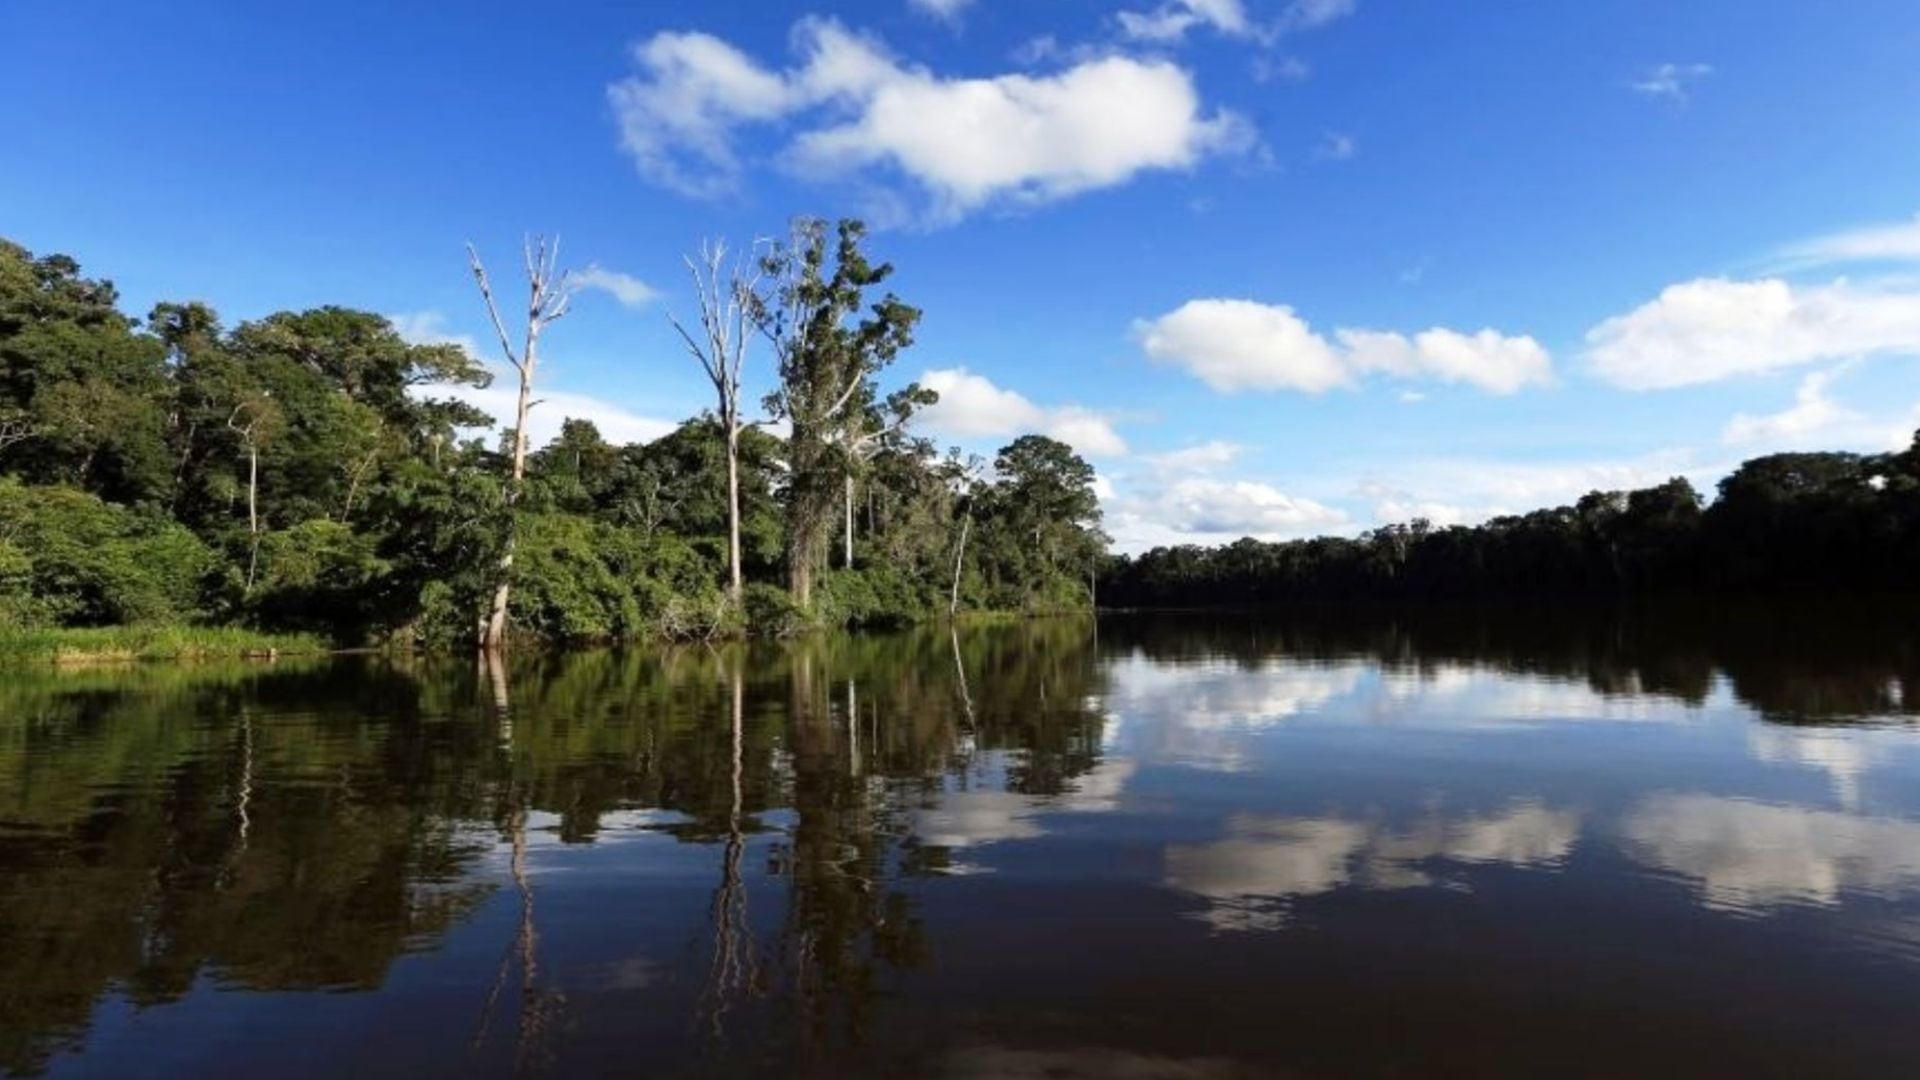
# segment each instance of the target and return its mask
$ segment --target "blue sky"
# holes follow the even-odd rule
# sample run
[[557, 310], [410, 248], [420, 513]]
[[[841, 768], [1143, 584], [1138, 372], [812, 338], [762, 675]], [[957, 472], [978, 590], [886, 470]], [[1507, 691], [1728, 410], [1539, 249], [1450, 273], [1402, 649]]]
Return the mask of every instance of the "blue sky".
[[163, 299], [206, 298], [231, 321], [311, 304], [344, 303], [396, 316], [410, 334], [486, 340], [461, 248], [471, 238], [505, 272], [527, 230], [561, 233], [567, 262], [603, 272], [551, 338], [545, 428], [572, 412], [632, 439], [708, 405], [709, 392], [665, 320], [690, 308], [679, 258], [705, 238], [771, 236], [795, 213], [868, 216], [902, 297], [927, 309], [918, 343], [888, 375], [946, 389], [923, 429], [947, 443], [985, 451], [1029, 427], [1066, 437], [1098, 464], [1112, 533], [1123, 545], [1351, 531], [1416, 514], [1463, 522], [1683, 473], [1706, 485], [1744, 456], [1802, 446], [1884, 449], [1920, 424], [1920, 7], [1907, 0], [1479, 3], [1475, 0], [883, 0], [709, 3], [10, 4], [0, 8], [0, 120], [8, 134], [0, 184], [0, 231], [38, 251], [66, 251], [117, 282], [133, 311]]

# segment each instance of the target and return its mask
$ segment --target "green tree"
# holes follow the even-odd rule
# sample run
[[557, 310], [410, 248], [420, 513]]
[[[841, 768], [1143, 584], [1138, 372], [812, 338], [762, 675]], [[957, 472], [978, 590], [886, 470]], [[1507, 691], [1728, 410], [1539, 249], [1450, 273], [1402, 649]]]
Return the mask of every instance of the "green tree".
[[866, 228], [859, 221], [841, 220], [830, 243], [827, 224], [817, 219], [799, 219], [786, 243], [773, 246], [763, 257], [763, 271], [774, 284], [770, 296], [756, 299], [753, 318], [774, 345], [779, 386], [766, 402], [770, 413], [789, 422], [786, 500], [786, 547], [789, 590], [800, 605], [810, 605], [815, 574], [824, 569], [834, 522], [851, 466], [847, 430], [862, 418], [861, 405], [877, 396], [871, 381], [909, 345], [921, 312], [889, 293], [869, 307], [864, 299], [867, 290], [883, 283], [892, 273], [891, 264], [873, 264], [861, 250]]

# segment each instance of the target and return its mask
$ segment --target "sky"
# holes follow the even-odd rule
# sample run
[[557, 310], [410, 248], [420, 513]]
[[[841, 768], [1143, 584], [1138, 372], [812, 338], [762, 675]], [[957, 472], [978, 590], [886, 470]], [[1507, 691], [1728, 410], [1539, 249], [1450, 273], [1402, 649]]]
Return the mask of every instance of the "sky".
[[[943, 394], [916, 426], [941, 444], [983, 454], [1029, 430], [1064, 439], [1096, 465], [1107, 527], [1119, 548], [1353, 532], [1417, 516], [1463, 523], [1684, 475], [1706, 490], [1741, 459], [1787, 449], [1883, 450], [1908, 444], [1920, 421], [1920, 7], [1903, 0], [898, 0], [505, 3], [100, 3], [0, 3], [0, 234], [114, 280], [135, 315], [161, 300], [207, 300], [229, 323], [331, 302], [387, 314], [412, 339], [464, 341], [497, 365], [463, 251], [470, 240], [504, 276], [528, 232], [555, 233], [582, 289], [572, 314], [549, 331], [535, 437], [583, 416], [619, 442], [652, 437], [711, 404], [712, 391], [668, 323], [695, 312], [681, 257], [712, 238], [746, 248], [800, 214], [863, 217], [900, 297], [926, 311], [914, 345], [884, 376], [889, 387], [917, 380]], [[500, 414], [510, 395], [499, 383], [473, 400]], [[762, 391], [771, 361], [751, 358]]]

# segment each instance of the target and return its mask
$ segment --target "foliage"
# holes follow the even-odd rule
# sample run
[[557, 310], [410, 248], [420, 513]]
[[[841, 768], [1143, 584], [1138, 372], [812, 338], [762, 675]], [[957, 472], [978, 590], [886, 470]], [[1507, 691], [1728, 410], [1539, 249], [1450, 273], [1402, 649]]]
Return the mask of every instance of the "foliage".
[[205, 659], [268, 655], [304, 655], [325, 651], [325, 640], [310, 635], [262, 633], [234, 627], [192, 627], [147, 625], [82, 628], [0, 628], [0, 663], [86, 663], [112, 661]]
[[66, 487], [26, 487], [15, 479], [0, 477], [0, 604], [19, 626], [78, 626], [181, 622], [199, 613], [217, 562], [213, 551], [182, 526], [154, 513], [112, 505], [93, 495]]
[[[514, 521], [510, 613], [515, 634], [571, 642], [791, 631], [803, 625], [877, 625], [911, 621], [946, 610], [963, 527], [961, 607], [1085, 608], [1084, 570], [1101, 548], [1087, 464], [1052, 440], [1021, 439], [1002, 455], [1002, 474], [991, 481], [903, 429], [931, 394], [911, 385], [883, 394], [876, 378], [910, 343], [919, 312], [890, 295], [867, 301], [892, 268], [867, 259], [862, 225], [804, 220], [788, 244], [763, 251], [770, 292], [749, 298], [750, 317], [772, 343], [780, 389], [767, 404], [794, 432], [784, 439], [750, 425], [739, 433], [743, 566], [751, 590], [739, 605], [724, 600], [727, 539], [726, 435], [719, 420], [705, 414], [648, 443], [613, 445], [589, 421], [565, 418], [559, 438], [531, 455], [521, 497], [509, 500], [506, 462], [488, 416], [443, 394], [453, 386], [486, 386], [489, 373], [459, 346], [410, 343], [382, 316], [335, 306], [276, 313], [229, 328], [202, 302], [160, 303], [140, 322], [121, 314], [112, 283], [83, 276], [76, 261], [0, 242], [0, 617], [23, 626], [220, 623], [325, 634], [344, 643], [432, 644], [471, 641]], [[808, 596], [832, 549], [850, 551], [821, 591]], [[772, 583], [785, 579], [797, 598], [775, 598]]]
[[1634, 492], [1592, 492], [1576, 504], [1495, 519], [1476, 527], [1436, 528], [1424, 521], [1375, 529], [1355, 539], [1329, 537], [1270, 544], [1247, 538], [1218, 548], [1171, 547], [1110, 563], [1100, 583], [1101, 602], [1119, 606], [1242, 605], [1299, 601], [1420, 600], [1539, 596], [1603, 597], [1704, 591], [1731, 592], [1850, 589], [1862, 591], [1911, 590], [1920, 579], [1920, 448], [1895, 454], [1789, 453], [1750, 459], [1720, 483], [1717, 499], [1707, 507], [1684, 478]]

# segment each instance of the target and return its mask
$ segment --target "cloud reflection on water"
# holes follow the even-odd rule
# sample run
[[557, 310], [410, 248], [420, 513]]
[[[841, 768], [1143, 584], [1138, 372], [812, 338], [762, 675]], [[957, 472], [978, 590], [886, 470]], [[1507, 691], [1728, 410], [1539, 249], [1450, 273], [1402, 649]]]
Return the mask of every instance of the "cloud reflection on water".
[[1641, 799], [1621, 822], [1622, 841], [1630, 855], [1650, 866], [1689, 879], [1706, 908], [1755, 913], [1787, 905], [1836, 906], [1849, 891], [1891, 897], [1920, 889], [1920, 823], [1696, 793], [1659, 793]]
[[1551, 808], [1536, 800], [1521, 799], [1498, 812], [1447, 817], [1436, 811], [1403, 830], [1363, 818], [1235, 815], [1227, 820], [1227, 837], [1209, 843], [1171, 845], [1165, 853], [1165, 885], [1209, 901], [1200, 917], [1220, 930], [1274, 929], [1285, 923], [1286, 903], [1352, 885], [1381, 890], [1454, 883], [1436, 877], [1431, 861], [1541, 868], [1559, 865], [1570, 855], [1580, 834], [1581, 812], [1570, 808]]

